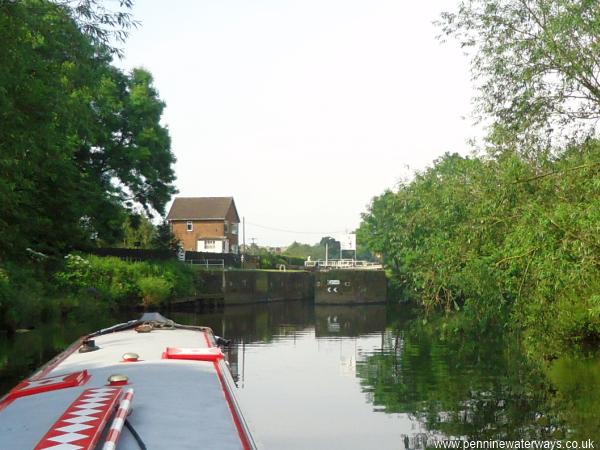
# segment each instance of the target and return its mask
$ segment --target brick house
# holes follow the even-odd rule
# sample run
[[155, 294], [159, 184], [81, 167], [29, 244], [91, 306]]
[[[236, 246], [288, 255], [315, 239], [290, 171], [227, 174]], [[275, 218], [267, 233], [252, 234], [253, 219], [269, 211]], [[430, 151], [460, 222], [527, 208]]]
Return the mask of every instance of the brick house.
[[167, 216], [171, 230], [186, 251], [197, 251], [219, 253], [239, 253], [239, 225], [240, 221], [233, 197], [176, 197]]

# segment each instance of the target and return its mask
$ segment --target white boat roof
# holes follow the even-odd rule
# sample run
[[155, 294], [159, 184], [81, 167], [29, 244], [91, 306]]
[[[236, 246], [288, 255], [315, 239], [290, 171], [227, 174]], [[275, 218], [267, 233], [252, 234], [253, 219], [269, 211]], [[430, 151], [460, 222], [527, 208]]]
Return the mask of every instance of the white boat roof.
[[[56, 422], [86, 389], [108, 387], [107, 378], [113, 374], [125, 374], [130, 382], [122, 388], [131, 388], [135, 391], [132, 401], [133, 410], [128, 419], [148, 449], [194, 449], [203, 448], [228, 450], [254, 448], [245, 444], [239, 424], [244, 420], [235, 414], [236, 398], [227, 398], [232, 392], [233, 380], [223, 360], [218, 363], [207, 361], [163, 359], [163, 354], [167, 347], [186, 348], [207, 348], [212, 345], [213, 333], [198, 330], [180, 329], [162, 329], [143, 334], [131, 329], [93, 337], [100, 350], [84, 353], [72, 352], [61, 362], [32, 378], [48, 378], [86, 370], [91, 376], [85, 384], [21, 397], [0, 403], [0, 449], [21, 450], [34, 449]], [[123, 429], [117, 448], [121, 450], [139, 450], [139, 446], [129, 430]], [[40, 447], [73, 450], [84, 448], [75, 440], [61, 442], [55, 438], [56, 446]], [[139, 354], [138, 362], [122, 362], [122, 356], [130, 351]], [[219, 376], [218, 364], [222, 364], [223, 373]], [[97, 447], [103, 446], [101, 440]], [[77, 431], [77, 425], [72, 430]]]

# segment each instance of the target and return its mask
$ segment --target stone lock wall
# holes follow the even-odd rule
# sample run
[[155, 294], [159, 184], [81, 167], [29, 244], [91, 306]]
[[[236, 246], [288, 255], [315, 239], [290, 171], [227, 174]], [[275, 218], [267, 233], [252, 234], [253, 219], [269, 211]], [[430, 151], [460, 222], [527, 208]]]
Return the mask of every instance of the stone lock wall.
[[225, 305], [242, 304], [288, 300], [314, 299], [316, 304], [352, 304], [385, 303], [387, 293], [387, 280], [383, 271], [342, 270], [324, 272], [244, 270], [233, 270], [222, 271], [199, 271], [197, 282], [199, 298], [213, 296], [218, 296], [222, 298]]
[[261, 271], [242, 271], [230, 270], [225, 273], [224, 286], [224, 304], [237, 304], [286, 300], [296, 300], [313, 298], [311, 273], [303, 272]]
[[315, 282], [315, 304], [351, 304], [382, 303], [386, 301], [387, 293], [387, 280], [384, 271], [376, 270], [371, 271], [363, 270], [334, 270], [323, 272], [314, 272]]

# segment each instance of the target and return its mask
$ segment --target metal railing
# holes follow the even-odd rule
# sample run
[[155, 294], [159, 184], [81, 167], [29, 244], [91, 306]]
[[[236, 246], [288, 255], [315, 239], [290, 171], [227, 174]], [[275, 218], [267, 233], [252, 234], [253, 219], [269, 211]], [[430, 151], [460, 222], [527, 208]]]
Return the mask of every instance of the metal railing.
[[367, 261], [350, 259], [329, 259], [327, 260], [304, 261], [304, 266], [307, 268], [323, 268], [346, 269], [352, 269], [357, 268], [365, 270], [379, 270], [384, 267], [380, 264]]
[[196, 260], [192, 259], [193, 260], [187, 260], [186, 262], [192, 265], [195, 265], [207, 268], [224, 269], [225, 265], [225, 259], [200, 259]]

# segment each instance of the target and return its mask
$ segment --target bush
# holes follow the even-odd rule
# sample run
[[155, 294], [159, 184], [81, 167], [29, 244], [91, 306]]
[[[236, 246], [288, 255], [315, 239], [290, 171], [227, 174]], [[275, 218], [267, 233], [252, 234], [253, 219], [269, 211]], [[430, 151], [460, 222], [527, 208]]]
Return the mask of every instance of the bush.
[[78, 255], [69, 254], [65, 256], [64, 270], [56, 274], [56, 279], [61, 286], [77, 289], [83, 288], [89, 283], [90, 271], [90, 262]]
[[[136, 306], [141, 300], [153, 302], [156, 297], [155, 293], [161, 292], [159, 304], [172, 295], [178, 297], [192, 295], [195, 290], [194, 280], [195, 276], [193, 269], [177, 261], [139, 262], [126, 261], [115, 257], [109, 257], [68, 255], [65, 259], [64, 270], [56, 274], [56, 278], [65, 290], [76, 295], [92, 295], [121, 306]], [[165, 283], [157, 283], [148, 279], [160, 279]], [[167, 295], [163, 286], [168, 286]]]
[[303, 267], [305, 260], [302, 258], [276, 254], [265, 252], [260, 255], [259, 265], [260, 269], [278, 269], [280, 265], [289, 266], [299, 266]]
[[171, 283], [164, 279], [156, 277], [146, 277], [138, 280], [138, 286], [142, 294], [143, 303], [146, 309], [160, 306], [168, 299], [173, 287]]
[[70, 316], [93, 315], [106, 315], [111, 309], [135, 307], [142, 302], [146, 307], [157, 307], [172, 297], [192, 296], [195, 292], [197, 283], [195, 271], [190, 267], [177, 261], [139, 262], [132, 262], [113, 257], [102, 257], [71, 254], [65, 257], [58, 271], [50, 276], [40, 264], [18, 265], [5, 262], [0, 268], [0, 329], [12, 331], [18, 328], [34, 326], [52, 315]]
[[174, 298], [187, 297], [195, 294], [196, 290], [196, 283], [197, 271], [189, 264], [183, 264], [177, 261], [160, 262], [158, 273], [172, 285], [171, 296]]
[[568, 148], [551, 158], [541, 156], [534, 161], [509, 152], [493, 157], [465, 157], [447, 154], [408, 182], [375, 198], [363, 220], [357, 236], [375, 253], [382, 254], [393, 283], [428, 312], [458, 313], [465, 324], [461, 328], [484, 334], [493, 329], [524, 329], [528, 350], [546, 358], [556, 357], [570, 347], [600, 342], [600, 243], [597, 235], [600, 218], [600, 198], [597, 194], [600, 187], [600, 141], [590, 140], [584, 144]]

